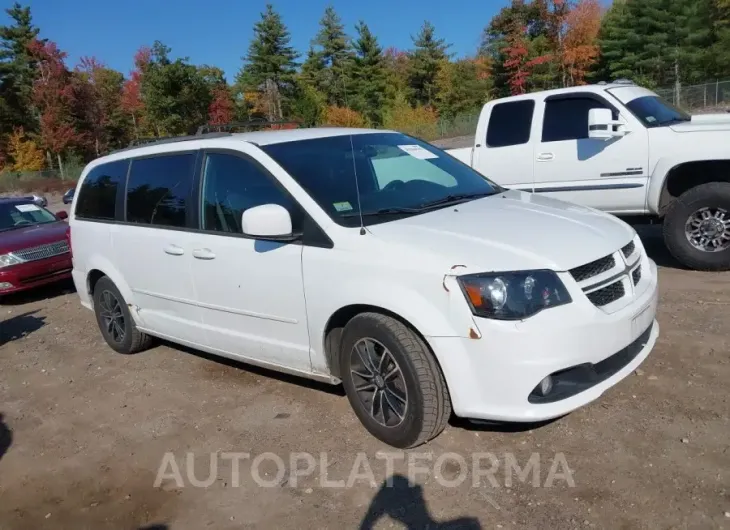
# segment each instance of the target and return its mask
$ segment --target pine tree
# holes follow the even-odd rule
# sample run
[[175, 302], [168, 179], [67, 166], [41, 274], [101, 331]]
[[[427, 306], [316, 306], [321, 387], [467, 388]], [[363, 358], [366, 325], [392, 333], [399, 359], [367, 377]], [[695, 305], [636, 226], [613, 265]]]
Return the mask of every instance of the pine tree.
[[446, 52], [450, 45], [445, 43], [445, 39], [438, 39], [435, 35], [435, 26], [426, 20], [417, 36], [413, 40], [415, 47], [410, 56], [409, 86], [412, 92], [412, 99], [414, 104], [432, 105], [437, 98], [436, 81], [440, 62], [448, 57]]
[[382, 115], [385, 98], [386, 84], [386, 74], [382, 50], [378, 43], [376, 38], [365, 23], [361, 21], [356, 26], [358, 37], [354, 44], [356, 56], [355, 55], [352, 71], [352, 77], [355, 94], [352, 103], [352, 107], [363, 114], [374, 125], [382, 124]]
[[320, 22], [320, 30], [312, 43], [320, 47], [319, 53], [326, 69], [323, 73], [320, 89], [324, 91], [329, 105], [348, 106], [348, 94], [352, 89], [349, 85], [348, 75], [351, 69], [353, 55], [351, 48], [350, 39], [345, 32], [340, 18], [332, 6], [328, 6]]
[[267, 4], [265, 12], [261, 14], [261, 20], [254, 25], [254, 36], [250, 44], [244, 65], [235, 80], [241, 89], [265, 92], [270, 119], [280, 119], [283, 115], [283, 99], [292, 94], [296, 70], [296, 60], [298, 55], [290, 45], [290, 35], [280, 16], [274, 9], [271, 4]]
[[33, 25], [31, 12], [29, 7], [22, 7], [17, 1], [13, 6], [5, 10], [12, 21], [12, 25], [0, 26], [0, 109], [4, 110], [0, 116], [0, 135], [11, 132], [13, 126], [22, 126], [27, 131], [34, 131], [38, 130], [38, 125], [31, 112], [33, 84], [37, 74], [37, 66], [27, 47], [38, 37], [39, 29]]

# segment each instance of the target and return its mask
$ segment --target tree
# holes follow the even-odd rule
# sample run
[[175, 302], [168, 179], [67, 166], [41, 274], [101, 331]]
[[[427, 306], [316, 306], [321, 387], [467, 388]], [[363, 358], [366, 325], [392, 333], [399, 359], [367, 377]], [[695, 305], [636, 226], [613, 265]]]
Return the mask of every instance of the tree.
[[436, 107], [441, 117], [452, 118], [458, 115], [477, 111], [484, 103], [490, 99], [492, 87], [492, 79], [490, 75], [490, 65], [485, 58], [467, 58], [452, 62], [443, 59], [436, 78], [437, 94]]
[[9, 137], [8, 146], [8, 153], [13, 162], [10, 169], [14, 171], [40, 171], [44, 165], [44, 156], [43, 152], [34, 141], [28, 139], [22, 127], [17, 127]]
[[566, 84], [575, 85], [584, 84], [589, 71], [595, 63], [599, 54], [598, 37], [601, 21], [601, 7], [597, 0], [578, 0], [577, 4], [567, 15], [565, 21], [567, 27], [562, 45], [562, 64], [565, 70]]
[[42, 146], [50, 152], [56, 155], [61, 176], [65, 179], [62, 157], [63, 153], [73, 145], [83, 142], [84, 138], [74, 129], [70, 110], [73, 105], [73, 87], [71, 83], [71, 73], [66, 69], [65, 62], [66, 54], [58, 49], [55, 43], [35, 40], [29, 44], [29, 50], [38, 66], [38, 77], [34, 83], [32, 97], [33, 103], [40, 116], [40, 138]]
[[212, 125], [221, 125], [232, 122], [234, 118], [234, 104], [228, 87], [224, 85], [220, 85], [213, 89], [213, 97], [209, 108], [208, 119], [208, 123]]
[[33, 25], [30, 7], [23, 7], [17, 2], [5, 11], [12, 21], [12, 25], [0, 26], [0, 136], [11, 131], [14, 126], [21, 126], [28, 130], [37, 130], [37, 121], [32, 114], [32, 99], [33, 83], [37, 75], [37, 67], [33, 57], [28, 48], [30, 43], [37, 39], [40, 30]]
[[366, 125], [366, 121], [364, 117], [356, 111], [349, 108], [330, 105], [324, 111], [323, 120], [323, 124], [336, 127], [363, 127]]
[[134, 135], [137, 139], [140, 135], [140, 123], [142, 119], [144, 111], [144, 103], [142, 99], [141, 89], [142, 79], [142, 72], [149, 62], [151, 57], [151, 50], [146, 47], [142, 47], [136, 52], [134, 60], [135, 68], [131, 73], [129, 79], [125, 81], [122, 90], [121, 105], [122, 111], [130, 117], [133, 125]]
[[318, 88], [325, 94], [330, 105], [347, 106], [348, 92], [352, 91], [348, 77], [353, 57], [349, 38], [345, 32], [343, 24], [332, 6], [328, 6], [320, 22], [320, 29], [312, 44], [319, 46], [319, 57], [326, 68], [321, 73], [321, 77]]
[[441, 61], [447, 58], [447, 49], [451, 46], [443, 40], [435, 37], [435, 26], [426, 20], [415, 38], [412, 38], [415, 48], [410, 54], [409, 87], [412, 93], [412, 103], [417, 104], [432, 105], [436, 99], [436, 78]]
[[352, 71], [352, 75], [355, 94], [352, 103], [352, 107], [364, 115], [371, 124], [378, 125], [382, 124], [382, 113], [385, 100], [386, 82], [386, 74], [382, 52], [376, 38], [365, 23], [361, 21], [356, 26], [358, 37], [354, 44], [355, 54]]
[[211, 89], [196, 66], [189, 64], [187, 58], [180, 58], [173, 61], [169, 58], [170, 49], [157, 40], [152, 46], [150, 60], [143, 66], [141, 80], [141, 93], [147, 118], [158, 136], [190, 134], [207, 121], [209, 108], [212, 100]]
[[290, 35], [280, 16], [273, 8], [272, 4], [267, 4], [265, 12], [261, 14], [261, 20], [254, 25], [254, 36], [250, 44], [248, 53], [245, 59], [245, 63], [237, 77], [237, 84], [244, 90], [257, 90], [265, 93], [269, 109], [268, 115], [270, 120], [279, 119], [283, 116], [282, 98], [290, 95], [293, 89], [296, 67], [296, 60], [298, 55], [290, 45]]
[[682, 83], [703, 81], [712, 74], [712, 41], [711, 0], [697, 0], [690, 2], [683, 0], [616, 0], [603, 19], [599, 35], [601, 53], [599, 70], [603, 77], [613, 78], [626, 77], [648, 86], [667, 86], [673, 84], [678, 88]]

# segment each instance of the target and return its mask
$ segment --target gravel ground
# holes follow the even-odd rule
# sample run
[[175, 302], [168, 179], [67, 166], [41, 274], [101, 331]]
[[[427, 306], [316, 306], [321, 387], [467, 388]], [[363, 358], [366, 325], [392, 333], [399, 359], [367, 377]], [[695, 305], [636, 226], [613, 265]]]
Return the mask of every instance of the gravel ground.
[[[72, 528], [77, 529], [334, 528], [730, 528], [730, 404], [729, 399], [730, 275], [678, 270], [668, 257], [655, 230], [642, 230], [646, 246], [660, 266], [659, 342], [641, 369], [592, 404], [552, 423], [525, 426], [477, 425], [455, 419], [435, 441], [406, 453], [388, 448], [367, 434], [356, 420], [341, 390], [252, 368], [164, 343], [134, 356], [117, 355], [103, 343], [91, 312], [81, 308], [71, 283], [0, 300], [0, 529]], [[408, 488], [409, 457], [427, 471], [416, 476], [417, 486]], [[233, 457], [226, 452], [248, 453], [235, 477]], [[520, 478], [510, 463], [529, 471], [530, 457], [541, 466]], [[314, 471], [299, 477], [295, 471], [312, 463]], [[489, 478], [474, 472], [475, 468], [495, 471]], [[351, 487], [332, 487], [331, 481], [349, 481]], [[309, 452], [312, 458], [293, 457], [292, 453]], [[387, 477], [393, 477], [393, 487], [383, 487]], [[396, 462], [389, 470], [385, 455]]]

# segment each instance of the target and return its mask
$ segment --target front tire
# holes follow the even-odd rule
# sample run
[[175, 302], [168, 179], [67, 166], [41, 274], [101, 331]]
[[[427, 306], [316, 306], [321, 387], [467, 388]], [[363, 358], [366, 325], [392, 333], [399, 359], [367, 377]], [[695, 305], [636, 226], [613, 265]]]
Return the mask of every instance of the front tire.
[[711, 271], [730, 270], [730, 184], [714, 182], [695, 187], [687, 191], [671, 203], [666, 213], [663, 226], [663, 234], [666, 245], [672, 255], [683, 265], [691, 269]]
[[108, 277], [104, 276], [97, 281], [93, 291], [94, 309], [99, 327], [103, 337], [109, 346], [118, 353], [127, 354], [133, 354], [148, 348], [151, 342], [151, 337], [139, 331], [130, 313], [126, 302], [116, 286]]
[[343, 384], [350, 403], [359, 420], [372, 435], [391, 446], [404, 449], [420, 445], [434, 438], [443, 431], [451, 414], [451, 404], [447, 387], [441, 371], [430, 349], [415, 332], [403, 323], [391, 317], [376, 313], [364, 313], [355, 317], [347, 324], [342, 337], [340, 353], [340, 364]]

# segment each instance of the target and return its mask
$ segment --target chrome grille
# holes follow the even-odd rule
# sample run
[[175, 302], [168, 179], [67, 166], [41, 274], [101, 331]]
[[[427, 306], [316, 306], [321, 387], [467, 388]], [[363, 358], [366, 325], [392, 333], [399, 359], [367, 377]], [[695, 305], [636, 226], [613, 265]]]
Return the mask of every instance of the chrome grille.
[[587, 294], [587, 296], [592, 303], [597, 306], [600, 307], [607, 305], [621, 298], [625, 295], [625, 289], [622, 281], [618, 281], [596, 291]]
[[602, 273], [610, 270], [615, 267], [616, 263], [612, 254], [589, 263], [570, 270], [570, 273], [577, 282], [581, 282]]
[[67, 241], [58, 241], [56, 242], [14, 251], [11, 254], [25, 261], [34, 261], [48, 258], [68, 253], [70, 249]]
[[637, 285], [641, 279], [641, 267], [637, 267], [632, 273], [632, 277], [634, 285]]
[[624, 257], [628, 258], [629, 257], [634, 253], [635, 249], [635, 245], [634, 241], [632, 241], [626, 245], [621, 249], [624, 256]]

